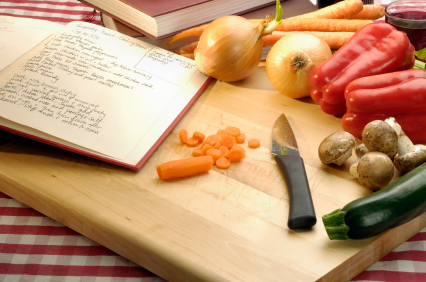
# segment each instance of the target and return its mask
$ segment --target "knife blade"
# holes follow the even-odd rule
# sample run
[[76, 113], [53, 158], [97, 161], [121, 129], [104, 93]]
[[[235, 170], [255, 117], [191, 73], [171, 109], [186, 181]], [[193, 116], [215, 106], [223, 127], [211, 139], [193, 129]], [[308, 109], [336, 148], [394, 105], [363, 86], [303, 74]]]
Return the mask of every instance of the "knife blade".
[[272, 130], [271, 143], [271, 154], [275, 155], [275, 160], [285, 180], [289, 195], [289, 210], [288, 227], [292, 229], [309, 228], [316, 224], [317, 221], [305, 169], [303, 160], [300, 155], [294, 133], [285, 115], [281, 114], [275, 122]]

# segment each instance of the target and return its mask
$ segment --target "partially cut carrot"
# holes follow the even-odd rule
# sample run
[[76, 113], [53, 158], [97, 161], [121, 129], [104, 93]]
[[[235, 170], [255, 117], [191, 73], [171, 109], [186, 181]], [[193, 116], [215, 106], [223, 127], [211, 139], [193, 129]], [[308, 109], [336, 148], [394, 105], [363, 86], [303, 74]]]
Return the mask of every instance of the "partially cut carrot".
[[236, 137], [235, 138], [237, 143], [241, 144], [244, 143], [246, 136], [244, 133], [239, 133], [241, 134]]
[[236, 141], [234, 136], [228, 135], [224, 135], [221, 140], [221, 144], [229, 149], [236, 144]]
[[239, 128], [230, 126], [227, 126], [225, 129], [226, 132], [228, 132], [228, 134], [235, 137], [239, 135], [241, 132]]
[[223, 146], [222, 145], [219, 149], [221, 152], [221, 156], [225, 158], [229, 157], [228, 156], [229, 150], [227, 147]]
[[203, 142], [205, 138], [205, 135], [203, 133], [196, 131], [194, 132], [192, 137], [196, 138], [199, 142]]
[[[322, 39], [329, 45], [330, 49], [338, 49], [342, 47], [356, 32], [320, 32], [302, 31], [306, 33], [312, 34]], [[269, 46], [273, 46], [277, 41], [286, 36], [294, 32], [273, 31], [272, 34], [263, 37], [263, 47]], [[297, 32], [299, 31], [294, 31]]]
[[313, 12], [304, 14], [290, 18], [290, 19], [303, 18], [314, 18], [337, 19], [348, 19], [352, 18], [357, 14], [363, 10], [363, 2], [360, 0], [346, 0], [344, 1], [340, 1], [332, 5], [323, 8]]
[[219, 158], [221, 157], [221, 151], [217, 149], [210, 149], [206, 151], [206, 155], [208, 155], [212, 156], [214, 161], [215, 161]]
[[293, 19], [284, 19], [275, 31], [311, 31], [334, 32], [357, 32], [358, 30], [366, 25], [373, 23], [374, 22], [371, 20], [334, 19], [308, 18], [306, 19], [302, 18], [297, 18]]
[[164, 180], [167, 179], [177, 178], [190, 176], [202, 173], [207, 172], [212, 169], [213, 163], [213, 157], [209, 155], [207, 156], [193, 157], [185, 159], [177, 160], [164, 163], [157, 166], [157, 173], [160, 179]]
[[379, 4], [372, 4], [370, 5], [364, 5], [363, 10], [354, 16], [352, 19], [375, 20], [382, 18], [385, 14], [385, 10], [383, 6]]
[[235, 145], [229, 150], [228, 157], [231, 162], [238, 162], [242, 160], [245, 156], [245, 150], [239, 146], [237, 145]]
[[226, 169], [230, 167], [231, 165], [231, 163], [229, 159], [222, 157], [221, 157], [217, 159], [215, 164], [217, 168], [224, 169]]
[[186, 144], [187, 143], [188, 135], [187, 130], [185, 129], [180, 129], [178, 135], [179, 137], [179, 141], [180, 140], [182, 144]]
[[257, 139], [250, 139], [248, 142], [248, 147], [252, 148], [256, 148], [260, 147], [260, 141]]
[[192, 154], [195, 158], [196, 157], [204, 155], [202, 153], [202, 148], [200, 147], [195, 147], [192, 152]]
[[186, 144], [191, 147], [194, 147], [198, 145], [199, 144], [199, 140], [193, 137], [189, 137], [191, 138], [188, 138]]

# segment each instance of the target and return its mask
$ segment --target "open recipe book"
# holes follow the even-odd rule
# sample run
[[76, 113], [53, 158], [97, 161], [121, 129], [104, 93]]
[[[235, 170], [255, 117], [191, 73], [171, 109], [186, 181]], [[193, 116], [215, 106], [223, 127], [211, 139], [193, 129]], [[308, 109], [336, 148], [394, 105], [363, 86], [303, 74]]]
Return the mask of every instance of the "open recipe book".
[[75, 152], [138, 171], [208, 85], [210, 78], [198, 71], [194, 61], [100, 26], [83, 22], [72, 22], [64, 26], [46, 21], [0, 16], [0, 129]]

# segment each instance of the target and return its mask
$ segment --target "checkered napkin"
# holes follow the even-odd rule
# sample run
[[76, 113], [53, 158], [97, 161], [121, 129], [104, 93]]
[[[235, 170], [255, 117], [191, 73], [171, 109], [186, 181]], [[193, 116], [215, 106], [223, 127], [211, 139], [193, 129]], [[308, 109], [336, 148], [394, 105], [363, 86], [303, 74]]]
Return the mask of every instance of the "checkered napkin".
[[66, 24], [72, 21], [84, 21], [96, 24], [101, 24], [100, 16], [99, 12], [75, 0], [57, 0], [53, 1], [35, 0], [0, 0], [0, 15], [31, 18], [44, 20], [48, 20], [53, 22]]
[[[60, 282], [87, 281], [114, 281], [166, 282], [154, 274], [140, 267], [102, 246], [9, 197], [0, 192], [0, 281], [56, 281]], [[421, 282], [426, 281], [426, 228], [352, 280], [353, 281], [384, 281], [407, 282]], [[46, 20], [65, 24], [72, 21], [85, 21], [101, 25], [100, 13], [75, 0], [58, 0], [54, 1], [34, 0], [0, 0], [0, 15], [32, 18]]]

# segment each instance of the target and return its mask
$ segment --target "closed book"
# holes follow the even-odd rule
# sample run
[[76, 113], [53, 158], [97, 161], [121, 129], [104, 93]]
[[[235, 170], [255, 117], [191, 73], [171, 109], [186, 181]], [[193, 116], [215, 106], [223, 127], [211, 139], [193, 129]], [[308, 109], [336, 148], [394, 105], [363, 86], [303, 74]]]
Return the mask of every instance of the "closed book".
[[206, 23], [210, 22], [219, 17], [233, 14], [238, 15], [264, 7], [272, 5], [277, 1], [265, 0], [166, 0], [79, 0], [83, 3], [90, 6], [141, 33], [155, 40], [161, 39], [175, 34], [183, 30]]

